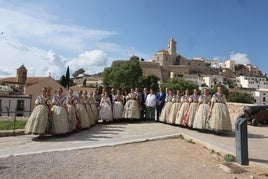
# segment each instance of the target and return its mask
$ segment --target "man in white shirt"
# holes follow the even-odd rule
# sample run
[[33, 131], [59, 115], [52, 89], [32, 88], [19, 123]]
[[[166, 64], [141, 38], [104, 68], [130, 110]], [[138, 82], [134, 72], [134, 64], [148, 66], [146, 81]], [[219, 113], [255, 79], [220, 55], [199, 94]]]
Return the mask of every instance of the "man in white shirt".
[[145, 103], [146, 107], [146, 119], [149, 120], [154, 120], [155, 116], [155, 111], [156, 101], [156, 97], [152, 89], [150, 89], [150, 94], [147, 95]]

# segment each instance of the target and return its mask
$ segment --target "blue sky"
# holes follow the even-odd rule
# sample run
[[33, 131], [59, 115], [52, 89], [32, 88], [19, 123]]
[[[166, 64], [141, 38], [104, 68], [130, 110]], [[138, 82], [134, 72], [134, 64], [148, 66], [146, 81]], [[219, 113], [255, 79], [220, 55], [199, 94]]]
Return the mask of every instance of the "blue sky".
[[267, 58], [268, 36], [268, 25], [267, 21], [268, 15], [268, 1], [264, 0], [134, 0], [78, 0], [74, 1], [58, 0], [30, 0], [24, 1], [14, 0], [8, 1], [0, 0], [0, 31], [4, 33], [0, 35], [0, 50], [1, 56], [0, 77], [15, 76], [16, 70], [22, 63], [27, 67], [29, 76], [47, 76], [50, 72], [54, 78], [58, 79], [61, 75], [65, 74], [66, 68], [69, 65], [72, 72], [82, 67], [89, 74], [100, 72], [114, 60], [123, 59], [129, 59], [131, 53], [148, 60], [159, 50], [167, 48], [167, 42], [172, 36], [177, 42], [177, 52], [187, 58], [202, 57], [209, 59], [218, 59], [222, 61], [232, 58], [238, 63], [250, 63], [257, 66], [264, 72], [268, 72]]

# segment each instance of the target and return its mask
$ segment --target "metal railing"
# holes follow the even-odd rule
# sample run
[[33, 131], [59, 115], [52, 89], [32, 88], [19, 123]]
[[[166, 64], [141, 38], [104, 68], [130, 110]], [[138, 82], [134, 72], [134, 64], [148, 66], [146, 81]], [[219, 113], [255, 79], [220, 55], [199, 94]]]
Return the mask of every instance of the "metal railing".
[[[28, 115], [29, 118], [32, 111], [29, 111], [19, 110], [17, 111], [0, 111], [1, 116], [0, 119], [2, 116], [5, 117], [13, 117], [13, 136], [15, 136], [16, 132], [16, 123], [18, 114], [20, 114], [29, 113], [29, 117]], [[9, 115], [5, 116], [1, 115], [4, 114], [6, 113]], [[16, 114], [13, 116], [11, 116], [8, 114]]]

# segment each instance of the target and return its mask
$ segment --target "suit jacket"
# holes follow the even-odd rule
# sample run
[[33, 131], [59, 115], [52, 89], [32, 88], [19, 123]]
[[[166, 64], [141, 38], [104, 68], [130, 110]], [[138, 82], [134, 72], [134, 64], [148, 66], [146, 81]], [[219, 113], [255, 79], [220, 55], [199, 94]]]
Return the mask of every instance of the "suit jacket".
[[166, 94], [167, 93], [163, 92], [162, 91], [161, 96], [159, 91], [156, 95], [156, 106], [163, 107], [165, 102]]

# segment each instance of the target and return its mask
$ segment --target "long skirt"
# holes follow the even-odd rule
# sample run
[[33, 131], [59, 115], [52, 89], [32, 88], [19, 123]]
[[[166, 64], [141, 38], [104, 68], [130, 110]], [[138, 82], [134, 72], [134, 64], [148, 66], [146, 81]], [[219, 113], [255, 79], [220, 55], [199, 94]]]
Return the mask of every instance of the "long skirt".
[[232, 129], [231, 121], [230, 116], [228, 109], [225, 104], [221, 103], [214, 103], [211, 115], [210, 121], [210, 129], [216, 131], [231, 131]]
[[25, 127], [25, 133], [28, 134], [44, 134], [48, 123], [48, 108], [46, 106], [42, 105], [39, 105], [35, 107], [29, 118]]
[[153, 107], [147, 106], [146, 109], [146, 119], [149, 120], [154, 120], [155, 118], [155, 107]]
[[62, 106], [58, 106], [54, 105], [51, 109], [52, 113], [52, 134], [65, 134], [69, 132], [69, 122], [66, 110]]
[[191, 103], [187, 114], [186, 115], [183, 120], [183, 125], [185, 125], [189, 127], [192, 127], [193, 125], [194, 118], [197, 111], [198, 105], [198, 103]]
[[187, 108], [188, 110], [189, 103], [184, 102], [183, 104], [182, 102], [182, 104], [179, 111], [177, 112], [175, 124], [182, 125], [183, 119], [187, 113]]
[[79, 115], [81, 126], [81, 128], [89, 128], [90, 126], [89, 118], [88, 114], [84, 105], [80, 103], [76, 104], [76, 107]]
[[86, 105], [86, 110], [88, 114], [89, 118], [88, 118], [90, 125], [94, 125], [95, 123], [94, 114], [90, 104], [86, 104], [85, 107]]
[[163, 122], [167, 122], [169, 114], [170, 114], [170, 110], [173, 103], [171, 102], [166, 102], [161, 112], [159, 119], [159, 121]]
[[93, 111], [95, 123], [97, 123], [98, 119], [99, 119], [98, 114], [97, 104], [92, 102], [93, 103], [90, 103], [92, 111]]
[[200, 129], [208, 129], [208, 124], [207, 126], [208, 122], [207, 121], [209, 117], [210, 107], [208, 104], [200, 104], [200, 105], [196, 113], [193, 124], [193, 128]]
[[181, 103], [176, 102], [172, 104], [169, 115], [168, 114], [167, 122], [171, 124], [174, 124], [176, 120], [176, 116], [178, 112], [181, 105]]
[[127, 101], [124, 107], [123, 113], [122, 116], [124, 118], [135, 119], [139, 119], [140, 117], [140, 111], [138, 107], [138, 105], [136, 101], [132, 99], [131, 99]]
[[113, 106], [113, 118], [116, 119], [121, 119], [122, 118], [123, 108], [123, 104], [119, 101], [115, 101], [115, 102]]
[[105, 121], [113, 121], [112, 110], [111, 106], [106, 103], [102, 104], [101, 103], [99, 114], [99, 118]]
[[70, 131], [72, 131], [76, 129], [77, 121], [75, 109], [73, 105], [69, 104], [67, 106], [68, 113], [68, 117], [70, 121]]

